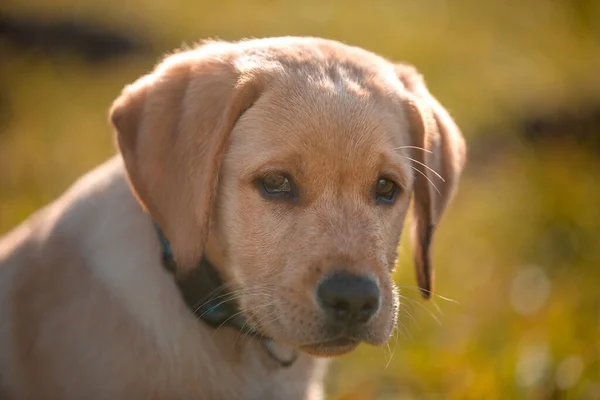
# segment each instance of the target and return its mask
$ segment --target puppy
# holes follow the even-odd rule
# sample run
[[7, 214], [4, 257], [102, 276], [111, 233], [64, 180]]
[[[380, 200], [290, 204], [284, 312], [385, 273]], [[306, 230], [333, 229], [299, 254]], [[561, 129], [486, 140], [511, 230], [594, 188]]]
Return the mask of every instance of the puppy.
[[167, 56], [155, 69], [124, 89], [109, 111], [120, 154], [80, 179], [65, 194], [3, 237], [0, 243], [0, 398], [13, 400], [84, 399], [321, 399], [326, 358], [346, 353], [363, 343], [380, 345], [386, 342], [395, 327], [398, 298], [391, 276], [404, 220], [413, 197], [414, 254], [419, 286], [426, 299], [432, 292], [433, 274], [429, 255], [433, 232], [455, 190], [466, 158], [463, 136], [445, 109], [430, 95], [420, 75], [410, 66], [395, 64], [365, 50], [324, 39], [287, 37], [236, 42], [211, 42]]

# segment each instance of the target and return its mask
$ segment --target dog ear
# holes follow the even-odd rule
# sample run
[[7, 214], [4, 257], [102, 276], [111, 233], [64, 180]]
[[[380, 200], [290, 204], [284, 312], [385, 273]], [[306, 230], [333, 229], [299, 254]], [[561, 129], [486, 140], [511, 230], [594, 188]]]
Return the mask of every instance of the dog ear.
[[396, 72], [405, 89], [405, 107], [409, 116], [412, 140], [412, 158], [416, 161], [413, 166], [417, 170], [414, 183], [413, 214], [412, 234], [414, 258], [419, 288], [424, 298], [430, 298], [434, 284], [434, 273], [430, 254], [433, 234], [440, 219], [455, 191], [466, 160], [466, 148], [464, 139], [459, 129], [447, 111], [429, 92], [421, 76], [413, 67], [405, 65], [396, 65]]
[[110, 109], [110, 119], [115, 128], [118, 147], [123, 157], [131, 186], [138, 199], [159, 225], [170, 242], [179, 272], [194, 268], [202, 257], [208, 233], [221, 161], [230, 133], [237, 119], [257, 98], [260, 86], [250, 71], [241, 71], [230, 51], [207, 51], [202, 48], [169, 56], [152, 72], [126, 87]]

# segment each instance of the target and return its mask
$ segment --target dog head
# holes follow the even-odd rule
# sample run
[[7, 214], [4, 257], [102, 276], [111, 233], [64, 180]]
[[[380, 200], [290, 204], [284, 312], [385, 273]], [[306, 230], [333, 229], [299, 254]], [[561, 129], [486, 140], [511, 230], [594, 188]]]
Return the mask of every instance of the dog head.
[[411, 198], [414, 202], [413, 238], [419, 287], [426, 298], [432, 291], [433, 276], [429, 254], [433, 231], [456, 187], [464, 163], [465, 145], [459, 130], [443, 107], [430, 95], [420, 75], [411, 67], [393, 64], [369, 52], [332, 41], [310, 38], [282, 38], [244, 41], [237, 43], [213, 42], [167, 57], [155, 70], [124, 89], [110, 112], [133, 191], [171, 241], [180, 274], [195, 267], [204, 253], [216, 264], [239, 302], [242, 313], [259, 331], [281, 342], [315, 355], [337, 355], [351, 350], [361, 342], [383, 344], [395, 326], [398, 297], [391, 278], [400, 236]]

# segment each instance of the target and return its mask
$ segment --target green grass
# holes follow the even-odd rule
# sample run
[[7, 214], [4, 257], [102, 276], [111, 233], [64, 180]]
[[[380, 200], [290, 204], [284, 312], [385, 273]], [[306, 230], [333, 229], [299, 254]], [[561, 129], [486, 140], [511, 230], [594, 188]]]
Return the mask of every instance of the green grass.
[[[468, 166], [458, 195], [444, 219], [435, 238], [434, 260], [437, 271], [437, 293], [452, 300], [421, 301], [415, 288], [408, 238], [404, 237], [396, 279], [405, 295], [398, 334], [387, 348], [363, 347], [336, 362], [327, 380], [331, 399], [600, 399], [600, 161], [597, 154], [567, 143], [532, 148], [522, 144], [514, 128], [518, 119], [530, 113], [568, 106], [576, 108], [600, 98], [599, 3], [531, 0], [494, 2], [425, 0], [419, 1], [244, 1], [201, 2], [188, 0], [158, 1], [127, 0], [123, 2], [10, 0], [3, 5], [6, 11], [86, 17], [149, 36], [159, 53], [208, 37], [231, 39], [253, 36], [309, 34], [342, 40], [416, 65], [425, 75], [433, 93], [451, 110], [470, 143], [483, 140], [486, 127], [498, 127], [493, 135], [511, 151], [499, 149], [483, 161]], [[36, 55], [16, 55], [0, 63], [0, 83], [10, 104], [10, 118], [0, 128], [0, 233], [10, 229], [39, 207], [56, 197], [77, 177], [113, 153], [112, 134], [107, 122], [107, 108], [123, 86], [151, 68], [156, 58], [124, 59], [102, 67], [91, 67], [69, 57], [52, 61]], [[529, 307], [530, 314], [518, 313]]]

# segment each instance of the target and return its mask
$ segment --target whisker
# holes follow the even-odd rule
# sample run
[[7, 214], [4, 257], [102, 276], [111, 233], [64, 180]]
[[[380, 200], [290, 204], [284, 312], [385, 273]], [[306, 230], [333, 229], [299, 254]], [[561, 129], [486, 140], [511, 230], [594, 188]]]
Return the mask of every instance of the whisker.
[[407, 156], [401, 156], [420, 165], [421, 165], [426, 168], [433, 173], [441, 180], [445, 183], [445, 179], [437, 172], [434, 169], [427, 165], [419, 161]]
[[425, 177], [438, 193], [440, 196], [441, 194], [441, 192], [439, 190], [427, 175], [418, 169], [411, 165], [404, 164], [407, 166], [413, 169]]
[[[394, 342], [393, 347], [395, 351], [396, 346], [398, 345], [400, 332], [398, 328], [398, 326], [397, 324], [394, 330], [393, 338]], [[397, 322], [398, 324], [398, 321]]]
[[393, 349], [391, 349], [388, 341], [387, 346], [389, 353], [390, 351], [390, 356], [385, 365], [384, 369], [387, 370], [387, 369], [391, 363], [392, 360], [395, 353], [395, 345]]
[[224, 284], [223, 284], [209, 292], [204, 298], [205, 298], [209, 299], [204, 303], [200, 304], [201, 300], [196, 303], [193, 308], [195, 312], [196, 311], [201, 307], [205, 305], [207, 302], [231, 296], [234, 296], [245, 291], [245, 289], [241, 289], [233, 291], [228, 291], [224, 293], [214, 297], [212, 297], [212, 295], [220, 290], [225, 289], [226, 285]]
[[443, 325], [441, 321], [438, 316], [436, 316], [434, 312], [429, 309], [424, 305], [420, 302], [416, 300], [408, 298], [404, 298], [407, 300], [408, 300], [414, 304], [418, 305], [420, 307], [428, 313], [437, 324], [441, 326]]
[[435, 295], [435, 297], [458, 305], [462, 304], [458, 301], [450, 298], [445, 297], [441, 295]]
[[[432, 293], [432, 296], [436, 298], [456, 304], [460, 305], [460, 302], [456, 300], [452, 299], [436, 293]], [[402, 285], [396, 284], [395, 286], [399, 288], [405, 289], [409, 289], [420, 292], [420, 288], [418, 286], [412, 285]], [[403, 296], [401, 297], [405, 298], [407, 297]]]
[[[242, 293], [238, 295], [229, 295], [229, 297], [224, 299], [225, 300], [221, 301], [215, 305], [214, 305], [203, 312], [198, 316], [198, 318], [202, 318], [204, 316], [213, 309], [218, 307], [228, 302], [233, 301], [241, 297]], [[201, 305], [194, 309], [194, 313], [195, 313], [200, 309], [212, 301], [216, 300], [214, 299], [209, 299], [206, 301]]]
[[[216, 307], [239, 298], [243, 295], [251, 296], [252, 295], [261, 294], [261, 291], [267, 287], [259, 287], [261, 286], [253, 288], [244, 288], [234, 291], [230, 292], [214, 297], [210, 297], [205, 301], [201, 304], [193, 307], [193, 311], [196, 312], [201, 308], [210, 302], [220, 299], [226, 298], [224, 300], [215, 306]], [[203, 313], [201, 316], [205, 315]]]
[[[413, 341], [414, 343], [414, 338], [410, 331], [405, 323], [398, 319], [397, 323], [396, 332], [398, 338], [400, 333], [405, 337], [410, 339], [412, 343]], [[402, 328], [402, 331], [400, 331], [400, 328]]]
[[426, 149], [422, 147], [416, 146], [412, 146], [408, 145], [406, 146], [402, 146], [394, 148], [393, 150], [398, 150], [407, 148], [421, 150], [428, 153], [434, 153], [430, 150]]
[[[220, 295], [216, 297], [210, 297], [214, 294], [220, 291], [221, 290], [225, 289], [226, 285], [222, 284], [217, 287], [209, 292], [205, 297], [211, 298], [211, 300], [216, 299], [227, 296], [231, 294], [231, 292], [228, 292]], [[201, 300], [194, 304], [192, 308], [195, 312], [200, 307], [204, 305], [205, 304], [199, 305], [202, 300]]]
[[218, 326], [217, 327], [213, 333], [213, 336], [217, 333], [219, 329], [225, 325], [228, 321], [242, 314], [242, 311], [238, 311], [230, 316], [226, 319]]
[[[268, 313], [261, 318], [260, 318], [255, 314], [254, 313], [254, 317], [256, 320], [256, 324], [263, 327], [268, 325], [278, 320], [279, 316], [275, 314], [268, 312]], [[269, 304], [270, 305], [274, 303]], [[267, 317], [272, 317], [270, 318]]]
[[243, 338], [239, 339], [239, 334], [241, 334], [246, 326], [247, 325], [252, 323], [251, 318], [256, 320], [254, 325], [262, 325], [269, 324], [278, 319], [277, 315], [266, 322], [265, 323], [265, 319], [271, 314], [269, 313], [262, 318], [263, 319], [258, 318], [257, 311], [271, 306], [277, 303], [277, 300], [273, 300], [258, 306], [251, 310], [246, 311], [250, 314], [250, 318], [246, 318], [238, 334], [238, 338], [241, 342], [245, 341], [247, 337], [249, 337], [251, 331], [246, 331]]
[[[240, 337], [241, 333], [240, 331], [238, 334], [236, 340], [239, 343], [243, 343], [249, 339], [253, 338], [249, 331], [246, 331], [243, 336], [244, 337]], [[277, 320], [277, 317], [273, 318], [272, 318], [265, 322], [264, 318], [260, 321], [263, 323], [267, 324], [271, 323], [276, 320]]]
[[[404, 311], [409, 317], [415, 325], [419, 328], [420, 328], [419, 323], [409, 311], [407, 307], [403, 306], [403, 304], [401, 304], [400, 308], [399, 306], [399, 311]], [[406, 299], [405, 295], [401, 297], [404, 299]]]
[[[276, 303], [275, 300], [271, 302], [267, 303], [258, 307], [253, 310], [248, 310], [252, 318], [256, 319], [259, 325], [264, 325], [269, 324], [278, 319], [278, 317], [276, 316], [265, 322], [266, 317], [270, 315], [267, 314], [262, 320], [255, 314], [259, 310], [268, 307]], [[250, 322], [247, 318], [242, 326], [239, 334], [237, 335], [239, 340], [239, 335], [244, 329], [246, 325]], [[250, 332], [246, 331], [243, 338], [241, 338], [240, 342], [245, 341], [249, 336]]]
[[435, 307], [439, 314], [443, 316], [444, 314], [443, 312], [437, 303], [435, 301], [433, 302], [432, 303], [434, 307]]
[[[230, 316], [221, 323], [215, 330], [215, 332], [213, 332], [213, 336], [216, 334], [218, 330], [222, 327], [230, 320], [244, 313], [244, 311], [238, 311]], [[255, 308], [255, 311], [271, 305], [275, 303], [274, 300], [273, 302], [267, 303]]]

